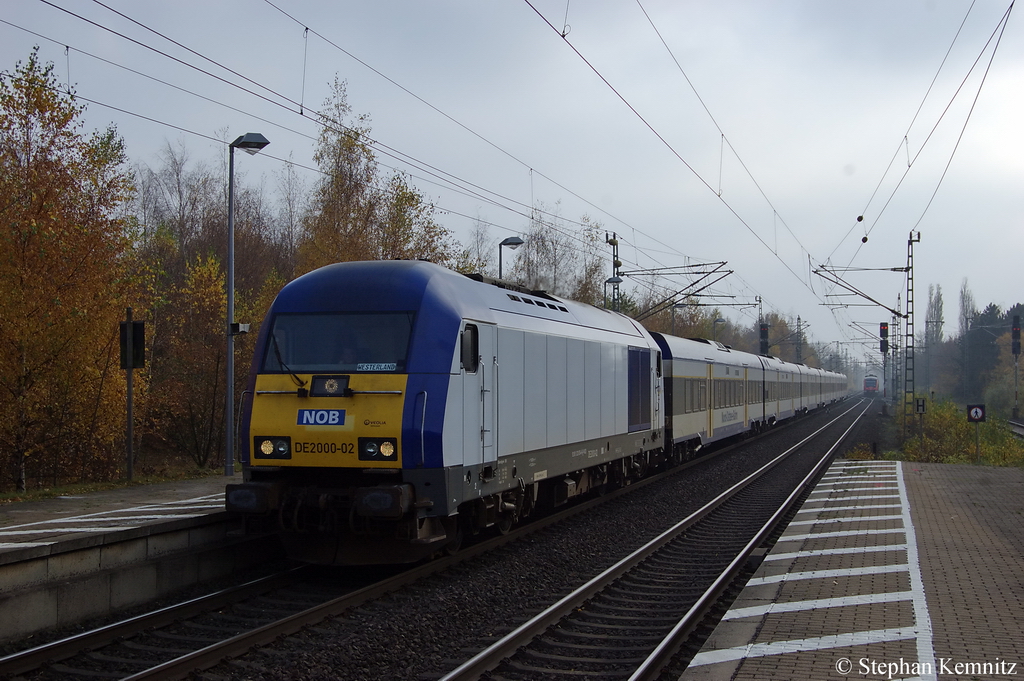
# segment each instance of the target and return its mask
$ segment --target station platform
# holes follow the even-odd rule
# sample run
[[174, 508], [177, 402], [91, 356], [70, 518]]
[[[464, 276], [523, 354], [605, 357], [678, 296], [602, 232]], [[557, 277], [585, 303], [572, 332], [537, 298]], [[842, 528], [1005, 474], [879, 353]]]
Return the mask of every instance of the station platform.
[[685, 681], [771, 679], [996, 679], [1024, 677], [1024, 476], [1023, 469], [901, 462], [835, 460], [681, 678]]
[[0, 505], [0, 564], [7, 562], [27, 549], [51, 547], [60, 543], [80, 543], [84, 540], [95, 541], [96, 536], [137, 529], [145, 526], [224, 512], [224, 491], [226, 483], [242, 477], [215, 476], [150, 484]]
[[0, 614], [0, 643], [26, 640], [40, 632], [78, 626], [91, 619], [144, 606], [154, 600], [276, 559], [281, 552], [259, 537], [242, 536], [237, 519], [224, 510], [224, 489], [228, 476], [212, 476], [203, 478], [141, 485], [33, 501], [14, 502], [0, 506]]

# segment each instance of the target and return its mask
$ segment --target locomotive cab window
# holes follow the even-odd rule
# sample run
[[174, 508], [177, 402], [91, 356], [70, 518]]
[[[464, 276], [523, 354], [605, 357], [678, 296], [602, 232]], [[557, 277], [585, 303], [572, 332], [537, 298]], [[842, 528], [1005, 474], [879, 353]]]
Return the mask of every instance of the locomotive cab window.
[[461, 367], [468, 373], [476, 373], [479, 367], [479, 337], [478, 326], [471, 324], [467, 324], [461, 335]]
[[275, 316], [264, 354], [261, 370], [266, 373], [404, 373], [413, 323], [413, 312], [383, 313], [335, 313], [279, 314]]

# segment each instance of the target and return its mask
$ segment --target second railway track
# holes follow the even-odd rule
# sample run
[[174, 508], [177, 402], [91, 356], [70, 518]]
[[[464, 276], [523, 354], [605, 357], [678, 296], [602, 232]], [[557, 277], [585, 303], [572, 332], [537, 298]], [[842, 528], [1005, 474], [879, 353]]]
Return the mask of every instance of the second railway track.
[[807, 454], [804, 446], [844, 418], [844, 413], [750, 475], [683, 520], [442, 678], [446, 681], [460, 681], [481, 678], [509, 680], [592, 678], [640, 680], [656, 678], [752, 552], [767, 539], [805, 488], [817, 478], [852, 425], [844, 429], [822, 457], [817, 449]]

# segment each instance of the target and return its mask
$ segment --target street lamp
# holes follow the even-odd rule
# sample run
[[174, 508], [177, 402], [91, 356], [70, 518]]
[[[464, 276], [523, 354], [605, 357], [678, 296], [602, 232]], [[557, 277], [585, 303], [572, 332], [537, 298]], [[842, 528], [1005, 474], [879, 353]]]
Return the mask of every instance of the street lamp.
[[717, 341], [717, 324], [721, 323], [725, 324], [726, 320], [722, 318], [716, 318], [713, 323], [713, 340]]
[[517, 236], [511, 236], [503, 240], [499, 245], [499, 281], [502, 277], [502, 247], [507, 247], [511, 250], [515, 250], [524, 243], [524, 240]]
[[234, 476], [234, 397], [233, 393], [234, 371], [234, 334], [245, 333], [248, 329], [234, 322], [234, 164], [234, 151], [236, 147], [252, 155], [257, 153], [270, 143], [261, 133], [246, 133], [229, 144], [229, 167], [227, 271], [227, 323], [226, 334], [227, 338], [226, 379], [226, 403], [225, 426], [226, 431], [225, 454], [225, 476]]

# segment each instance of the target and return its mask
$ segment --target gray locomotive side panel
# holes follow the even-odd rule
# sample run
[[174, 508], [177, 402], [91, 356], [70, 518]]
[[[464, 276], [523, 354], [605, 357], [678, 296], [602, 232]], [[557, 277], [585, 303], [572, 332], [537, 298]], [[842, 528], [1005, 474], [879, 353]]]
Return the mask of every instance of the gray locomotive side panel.
[[513, 453], [525, 451], [525, 401], [526, 381], [525, 332], [517, 329], [498, 328], [498, 411], [497, 425], [498, 457]]
[[[481, 467], [497, 461], [496, 477], [502, 477], [508, 457], [529, 456], [529, 468], [549, 460], [559, 471], [562, 448], [567, 459], [575, 459], [581, 451], [612, 458], [655, 446], [650, 429], [660, 430], [661, 389], [654, 374], [656, 347], [647, 333], [620, 315], [570, 301], [513, 294], [499, 288], [474, 283], [469, 285], [473, 295], [461, 298], [464, 328], [470, 323], [480, 328], [480, 366], [475, 374], [464, 369], [458, 347], [452, 359], [443, 430], [444, 466]], [[648, 423], [646, 436], [630, 423], [630, 347], [650, 351], [650, 378], [644, 382], [651, 394], [645, 399], [652, 412], [641, 422]], [[572, 461], [574, 466], [596, 464]], [[488, 437], [494, 446], [487, 448]]]
[[[568, 414], [570, 397], [568, 389], [567, 338], [549, 335], [546, 339], [547, 350], [546, 356], [549, 369], [546, 373], [547, 424], [546, 441], [552, 443], [568, 442]], [[572, 395], [572, 401], [578, 401], [580, 396]]]
[[567, 388], [566, 435], [567, 441], [572, 442], [582, 441], [585, 437], [585, 414], [586, 404], [583, 398], [584, 390], [585, 370], [584, 343], [581, 339], [569, 338], [566, 343], [566, 384]]
[[625, 393], [626, 347], [604, 342], [574, 339], [515, 329], [499, 328], [498, 332], [497, 427], [499, 457], [606, 437], [626, 432], [627, 401]]
[[[544, 449], [547, 445], [547, 422], [549, 414], [548, 409], [547, 389], [548, 357], [546, 337], [538, 333], [526, 332], [524, 338], [524, 382], [521, 395], [510, 396], [515, 403], [522, 404], [524, 441], [524, 448], [529, 451]], [[557, 373], [561, 369], [564, 376], [564, 365], [550, 367], [551, 373]], [[504, 401], [499, 403], [499, 420], [504, 416]], [[499, 364], [503, 363], [503, 356], [499, 356]], [[499, 423], [499, 434], [503, 425]]]

